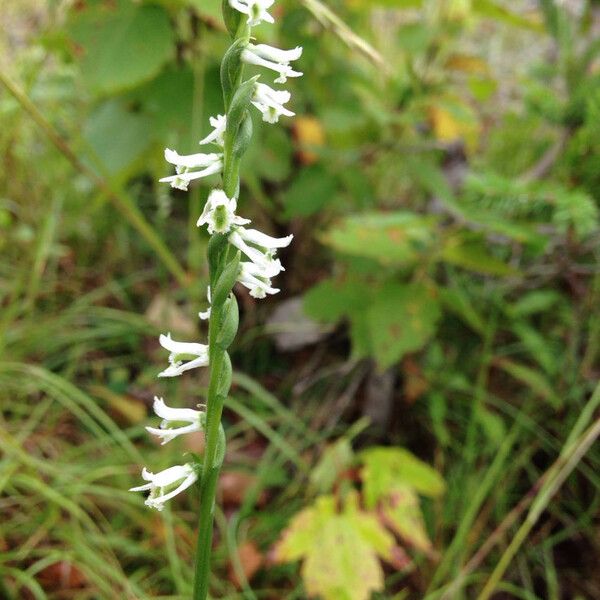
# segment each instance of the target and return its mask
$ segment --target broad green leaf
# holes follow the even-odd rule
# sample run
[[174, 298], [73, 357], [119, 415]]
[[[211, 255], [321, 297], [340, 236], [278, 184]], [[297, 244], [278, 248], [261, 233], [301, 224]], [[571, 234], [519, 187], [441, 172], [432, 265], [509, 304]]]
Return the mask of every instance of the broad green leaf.
[[447, 238], [441, 252], [441, 257], [444, 261], [480, 274], [499, 276], [507, 276], [515, 274], [519, 272], [504, 262], [489, 254], [482, 241], [474, 239], [470, 240], [455, 235]]
[[380, 289], [375, 300], [369, 307], [366, 314], [366, 320], [370, 341], [370, 349], [379, 366], [383, 369], [392, 365], [406, 354], [420, 349], [434, 333], [441, 314], [439, 303], [434, 289], [419, 283], [403, 285], [392, 281]]
[[445, 482], [438, 472], [405, 449], [393, 447], [377, 447], [365, 450], [359, 454], [359, 458], [363, 464], [361, 471], [361, 477], [363, 481], [366, 507], [370, 509], [375, 507], [380, 500], [389, 497], [392, 492], [400, 486], [409, 487], [426, 496], [437, 497], [445, 492]]
[[505, 23], [512, 26], [535, 31], [543, 32], [543, 26], [540, 22], [524, 17], [518, 13], [510, 10], [504, 6], [500, 2], [496, 2], [492, 0], [473, 0], [473, 8], [474, 12], [484, 17], [490, 18], [496, 21]]
[[81, 54], [81, 67], [83, 79], [93, 92], [99, 94], [114, 94], [126, 89], [130, 89], [155, 76], [174, 55], [174, 33], [167, 13], [162, 7], [149, 4], [139, 4], [124, 0], [114, 2], [94, 2], [78, 11], [69, 24], [69, 32], [77, 46], [77, 54]]
[[275, 554], [277, 560], [284, 562], [303, 559], [301, 572], [308, 597], [317, 596], [325, 600], [369, 600], [373, 591], [382, 591], [384, 584], [383, 572], [378, 556], [391, 561], [395, 545], [393, 537], [383, 527], [374, 515], [358, 510], [356, 495], [351, 494], [341, 513], [336, 511], [336, 499], [332, 496], [322, 496], [311, 506], [294, 517], [276, 547]]
[[334, 443], [326, 447], [318, 462], [310, 474], [310, 481], [314, 488], [320, 493], [327, 493], [331, 491], [340, 474], [349, 468], [354, 460], [354, 456], [350, 442], [346, 437], [339, 439]]
[[359, 456], [362, 463], [361, 475], [365, 504], [368, 509], [377, 509], [387, 526], [419, 550], [428, 553], [431, 549], [431, 543], [427, 534], [417, 495], [417, 492], [431, 496], [438, 496], [444, 492], [445, 484], [440, 475], [432, 468], [404, 449], [378, 447], [363, 451]]
[[308, 216], [317, 212], [327, 205], [334, 202], [337, 189], [337, 183], [334, 177], [320, 165], [312, 165], [301, 170], [292, 182], [283, 196], [283, 201], [285, 208], [285, 213], [288, 218], [299, 216]]
[[434, 233], [435, 218], [425, 217], [409, 212], [395, 212], [393, 213], [369, 213], [350, 216], [342, 220], [339, 224], [328, 231], [323, 237], [324, 243], [341, 252], [356, 256], [374, 259], [384, 264], [401, 264], [414, 262], [417, 258], [427, 252], [431, 244]]
[[379, 502], [378, 508], [387, 526], [394, 531], [403, 539], [419, 550], [425, 552], [431, 551], [432, 545], [426, 530], [422, 513], [420, 508], [418, 496], [410, 486], [397, 485], [386, 497]]
[[304, 296], [304, 308], [307, 315], [318, 320], [328, 322], [335, 322], [355, 311], [363, 309], [368, 300], [363, 281], [352, 279], [328, 279], [322, 281], [310, 289]]
[[117, 179], [123, 178], [130, 174], [151, 146], [153, 129], [151, 119], [144, 115], [131, 112], [125, 107], [124, 103], [115, 98], [101, 104], [88, 118], [84, 126], [83, 137], [86, 142], [101, 164], [101, 168]]

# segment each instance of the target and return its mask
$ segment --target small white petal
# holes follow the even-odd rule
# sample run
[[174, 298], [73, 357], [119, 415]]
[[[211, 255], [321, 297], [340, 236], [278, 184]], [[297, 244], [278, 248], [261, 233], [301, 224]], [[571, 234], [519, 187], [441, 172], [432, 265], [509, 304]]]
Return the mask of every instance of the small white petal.
[[200, 356], [208, 355], [208, 346], [199, 343], [179, 342], [172, 339], [170, 333], [166, 335], [160, 334], [159, 341], [160, 345], [164, 348], [175, 354], [188, 354]]
[[265, 248], [281, 248], [289, 246], [293, 238], [293, 234], [282, 238], [276, 238], [263, 233], [258, 230], [254, 229], [239, 228], [238, 231], [242, 238], [247, 241]]
[[199, 142], [200, 145], [205, 145], [210, 143], [214, 143], [222, 147], [224, 144], [224, 135], [226, 128], [226, 115], [217, 115], [217, 117], [210, 117], [209, 121], [214, 130]]
[[156, 428], [148, 426], [145, 428], [148, 432], [161, 438], [162, 440], [161, 444], [163, 445], [175, 438], [182, 435], [202, 430], [199, 419], [196, 423], [192, 423], [188, 425], [177, 428], [168, 428], [164, 429], [160, 428]]
[[249, 44], [250, 51], [267, 60], [284, 64], [289, 64], [289, 62], [299, 59], [301, 57], [303, 49], [299, 46], [290, 50], [284, 50], [265, 44]]
[[180, 167], [193, 168], [206, 167], [211, 165], [218, 161], [222, 158], [222, 154], [218, 153], [200, 153], [189, 155], [180, 155], [175, 151], [167, 148], [165, 151], [165, 160], [170, 163]]
[[162, 398], [155, 397], [153, 407], [155, 414], [165, 421], [179, 421], [196, 422], [200, 419], [201, 412], [196, 410], [187, 408], [175, 408], [167, 406]]
[[146, 505], [162, 510], [164, 503], [193, 485], [198, 478], [198, 476], [195, 472], [191, 472], [180, 484], [180, 485], [170, 492], [153, 498], [148, 498], [146, 501]]

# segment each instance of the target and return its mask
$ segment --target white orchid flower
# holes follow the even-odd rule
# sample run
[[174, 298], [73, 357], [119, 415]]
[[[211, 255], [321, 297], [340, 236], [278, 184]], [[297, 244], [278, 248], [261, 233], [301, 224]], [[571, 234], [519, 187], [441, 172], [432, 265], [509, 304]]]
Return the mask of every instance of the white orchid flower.
[[226, 128], [226, 115], [217, 115], [217, 117], [210, 117], [209, 120], [210, 124], [213, 128], [213, 131], [200, 141], [199, 144], [202, 145], [213, 143], [221, 147], [224, 147], [224, 135]]
[[280, 273], [284, 269], [279, 260], [275, 258], [276, 249], [288, 246], [293, 238], [293, 234], [284, 238], [274, 238], [254, 229], [247, 229], [243, 227], [236, 227], [228, 237], [230, 243], [236, 247], [250, 259], [257, 267], [261, 269], [261, 275], [267, 277], [273, 277]]
[[[183, 372], [197, 367], [208, 366], [209, 362], [208, 346], [203, 344], [195, 343], [178, 342], [172, 339], [170, 333], [166, 335], [160, 335], [159, 342], [161, 346], [170, 351], [169, 361], [170, 365], [167, 369], [158, 374], [159, 377], [172, 377], [181, 375]], [[197, 357], [184, 363], [180, 358], [183, 355], [191, 355]]]
[[272, 287], [271, 279], [265, 275], [264, 271], [253, 262], [242, 262], [240, 265], [240, 271], [238, 277], [238, 282], [248, 288], [252, 297], [259, 299], [265, 298], [267, 294], [274, 294], [279, 293], [280, 289]]
[[209, 285], [207, 288], [207, 298], [209, 305], [208, 309], [206, 311], [202, 311], [198, 313], [199, 318], [202, 320], [207, 320], [210, 318], [211, 310], [211, 289]]
[[164, 503], [191, 486], [197, 481], [198, 477], [197, 470], [191, 463], [181, 465], [177, 465], [166, 469], [155, 474], [150, 472], [145, 467], [142, 471], [142, 478], [149, 483], [129, 489], [129, 491], [149, 491], [150, 493], [144, 504], [155, 509], [162, 511], [164, 507]]
[[[155, 414], [162, 419], [159, 428], [151, 427], [145, 427], [148, 432], [161, 438], [161, 444], [162, 446], [178, 436], [202, 430], [201, 419], [202, 412], [197, 410], [185, 408], [172, 408], [167, 406], [162, 398], [155, 397], [153, 407]], [[170, 423], [187, 422], [188, 425], [177, 427], [169, 427]]]
[[[208, 176], [222, 171], [223, 165], [223, 157], [222, 153], [200, 153], [189, 155], [179, 155], [176, 151], [166, 148], [164, 154], [167, 161], [176, 166], [176, 175], [162, 178], [158, 181], [170, 183], [172, 187], [185, 191], [187, 191], [189, 182], [193, 180]], [[200, 168], [200, 171], [189, 171], [196, 168]]]
[[255, 26], [263, 22], [274, 23], [274, 19], [267, 11], [273, 4], [275, 0], [228, 0], [231, 7], [248, 16], [247, 24], [251, 26]]
[[285, 108], [283, 105], [288, 102], [291, 96], [289, 92], [284, 90], [275, 90], [264, 84], [256, 83], [253, 96], [251, 100], [252, 104], [263, 114], [263, 121], [270, 123], [276, 123], [281, 115], [288, 116], [294, 116], [295, 113]]
[[241, 58], [244, 63], [271, 69], [280, 75], [275, 79], [275, 83], [285, 83], [288, 77], [300, 77], [304, 73], [294, 71], [290, 65], [290, 61], [298, 59], [302, 53], [302, 47], [297, 47], [291, 50], [281, 50], [265, 44], [254, 45], [250, 44], [241, 52]]
[[210, 192], [202, 214], [197, 222], [197, 226], [207, 225], [209, 234], [229, 232], [233, 225], [242, 225], [250, 223], [250, 220], [241, 217], [236, 215], [237, 202], [235, 198], [228, 198], [224, 191], [220, 189], [215, 189]]

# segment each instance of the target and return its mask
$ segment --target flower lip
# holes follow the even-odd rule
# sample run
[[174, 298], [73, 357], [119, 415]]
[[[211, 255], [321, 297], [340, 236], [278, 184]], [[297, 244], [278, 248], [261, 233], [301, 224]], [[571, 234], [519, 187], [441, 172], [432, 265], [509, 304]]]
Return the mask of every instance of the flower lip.
[[273, 4], [275, 0], [229, 0], [230, 6], [242, 13], [248, 15], [247, 24], [251, 26], [256, 26], [262, 21], [270, 23], [274, 23], [274, 19], [267, 11]]
[[199, 145], [204, 145], [213, 143], [219, 146], [223, 147], [224, 143], [224, 135], [226, 128], [226, 115], [218, 115], [215, 117], [210, 116], [209, 121], [210, 125], [213, 127], [213, 131], [206, 136], [206, 137], [199, 141]]
[[281, 115], [290, 116], [295, 116], [293, 112], [283, 106], [290, 98], [290, 92], [283, 90], [275, 90], [264, 84], [256, 82], [253, 96], [251, 101], [254, 106], [262, 112], [264, 121], [271, 123], [276, 123]]
[[164, 156], [166, 161], [176, 166], [190, 168], [202, 168], [207, 167], [217, 162], [222, 159], [222, 153], [199, 153], [188, 155], [180, 155], [174, 150], [166, 148], [164, 152]]
[[230, 232], [231, 226], [249, 224], [250, 220], [241, 217], [235, 214], [237, 206], [237, 202], [235, 198], [228, 198], [224, 191], [220, 189], [214, 189], [210, 193], [202, 213], [197, 222], [197, 226], [207, 225], [209, 234]]
[[[171, 365], [157, 376], [162, 377], [172, 377], [180, 375], [185, 371], [202, 366], [207, 366], [209, 362], [208, 346], [203, 344], [195, 343], [179, 342], [172, 339], [170, 333], [166, 335], [160, 335], [159, 342], [164, 348], [170, 351], [169, 362]], [[188, 355], [197, 356], [194, 359], [184, 362], [178, 359], [180, 355]]]
[[198, 477], [197, 469], [193, 464], [188, 463], [184, 465], [177, 465], [166, 469], [155, 474], [150, 472], [144, 467], [142, 474], [142, 478], [149, 483], [130, 488], [130, 491], [151, 491], [145, 502], [145, 504], [160, 511], [164, 508], [164, 503], [194, 484]]
[[260, 67], [264, 67], [279, 73], [279, 76], [274, 81], [278, 83], [285, 83], [288, 77], [299, 77], [303, 75], [303, 73], [294, 71], [288, 62], [280, 62], [273, 60], [269, 60], [265, 58], [251, 49], [250, 45], [242, 51], [241, 56], [242, 61]]

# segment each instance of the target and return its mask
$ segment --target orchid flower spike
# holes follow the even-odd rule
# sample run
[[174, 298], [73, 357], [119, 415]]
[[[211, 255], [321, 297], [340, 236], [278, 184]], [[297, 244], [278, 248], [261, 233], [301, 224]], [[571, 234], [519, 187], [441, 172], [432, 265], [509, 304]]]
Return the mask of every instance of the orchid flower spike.
[[[160, 335], [159, 342], [162, 347], [170, 351], [169, 362], [171, 365], [157, 376], [162, 377], [172, 377], [181, 375], [183, 372], [197, 367], [208, 366], [209, 362], [208, 346], [203, 344], [195, 343], [178, 342], [172, 339], [170, 333], [166, 335]], [[184, 355], [191, 355], [197, 357], [184, 363], [180, 358]]]
[[224, 145], [224, 135], [226, 128], [226, 115], [217, 115], [217, 117], [210, 117], [209, 121], [214, 130], [199, 142], [200, 145], [204, 145], [212, 143], [222, 148]]
[[211, 310], [211, 289], [209, 285], [207, 288], [207, 298], [209, 305], [209, 306], [206, 311], [202, 311], [198, 313], [199, 318], [202, 320], [207, 320], [210, 318]]
[[[161, 446], [175, 438], [181, 435], [202, 430], [201, 417], [203, 413], [197, 410], [185, 408], [172, 408], [167, 406], [162, 398], [155, 397], [153, 408], [156, 415], [162, 419], [159, 428], [151, 427], [145, 427], [148, 432], [161, 438]], [[178, 422], [184, 422], [189, 423], [185, 426], [173, 427], [169, 427], [169, 425]]]
[[275, 0], [228, 0], [231, 7], [248, 16], [247, 24], [251, 26], [255, 26], [263, 22], [274, 23], [274, 19], [267, 11], [273, 4]]
[[253, 96], [251, 102], [263, 115], [263, 121], [270, 123], [276, 123], [281, 115], [288, 116], [294, 116], [295, 113], [282, 106], [290, 100], [290, 92], [283, 90], [275, 90], [264, 84], [256, 82]]
[[150, 472], [145, 467], [142, 472], [142, 477], [147, 483], [130, 489], [129, 491], [149, 491], [150, 493], [144, 504], [150, 507], [155, 508], [159, 511], [163, 511], [164, 503], [194, 484], [198, 478], [198, 473], [196, 467], [190, 463], [182, 465], [177, 465], [166, 469], [155, 474]]
[[[176, 166], [176, 175], [162, 178], [158, 181], [170, 183], [172, 187], [185, 191], [187, 191], [189, 182], [193, 180], [208, 176], [222, 171], [223, 165], [223, 157], [222, 153], [212, 153], [208, 154], [200, 153], [189, 155], [180, 155], [175, 151], [167, 148], [165, 151], [165, 160]], [[189, 171], [196, 168], [202, 169], [198, 171]]]
[[304, 74], [293, 70], [289, 63], [293, 60], [297, 60], [302, 55], [302, 47], [297, 47], [291, 50], [283, 50], [264, 44], [250, 44], [241, 52], [241, 58], [243, 62], [257, 66], [268, 68], [280, 74], [275, 80], [276, 83], [285, 83], [288, 77], [299, 77]]
[[228, 198], [224, 191], [220, 189], [215, 189], [210, 192], [202, 214], [197, 222], [197, 226], [207, 225], [209, 234], [229, 232], [233, 225], [242, 225], [250, 223], [250, 220], [241, 217], [236, 215], [237, 202], [235, 198]]

